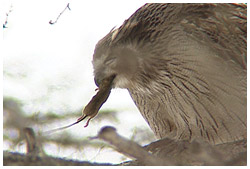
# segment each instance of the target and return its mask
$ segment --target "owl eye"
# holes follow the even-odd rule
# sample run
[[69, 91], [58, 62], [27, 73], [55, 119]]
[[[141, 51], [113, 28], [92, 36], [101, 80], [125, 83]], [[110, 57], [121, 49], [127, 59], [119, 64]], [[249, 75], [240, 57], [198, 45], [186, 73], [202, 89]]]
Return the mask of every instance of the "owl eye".
[[114, 57], [112, 58], [107, 58], [104, 62], [104, 64], [109, 65], [113, 63], [115, 59]]

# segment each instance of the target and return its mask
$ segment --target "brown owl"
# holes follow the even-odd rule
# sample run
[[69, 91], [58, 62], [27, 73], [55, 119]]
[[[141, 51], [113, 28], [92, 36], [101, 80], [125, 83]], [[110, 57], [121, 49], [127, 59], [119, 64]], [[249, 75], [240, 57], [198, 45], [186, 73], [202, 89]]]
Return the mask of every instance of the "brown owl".
[[247, 6], [243, 4], [146, 4], [140, 8], [118, 28], [112, 30], [102, 39], [98, 43], [94, 52], [93, 61], [95, 80], [97, 85], [105, 78], [115, 75], [112, 86], [114, 88], [123, 88], [128, 90], [132, 98], [142, 115], [158, 138], [171, 138], [177, 140], [191, 140], [195, 138], [201, 138], [213, 144], [226, 143], [246, 138], [247, 124], [247, 56]]

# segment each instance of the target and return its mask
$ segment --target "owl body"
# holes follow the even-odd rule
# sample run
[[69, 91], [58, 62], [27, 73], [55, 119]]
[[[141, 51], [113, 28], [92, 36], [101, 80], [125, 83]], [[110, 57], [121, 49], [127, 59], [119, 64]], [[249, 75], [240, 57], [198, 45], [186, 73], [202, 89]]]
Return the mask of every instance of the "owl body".
[[131, 96], [142, 115], [158, 138], [170, 138], [178, 140], [190, 140], [199, 138], [214, 144], [230, 142], [246, 138], [246, 132], [247, 128], [246, 115], [247, 110], [246, 83], [247, 74], [246, 65], [246, 6], [237, 4], [146, 4], [138, 10], [118, 28], [113, 30], [97, 43], [93, 59], [94, 73], [97, 84], [104, 78], [116, 74], [112, 87], [127, 88]]

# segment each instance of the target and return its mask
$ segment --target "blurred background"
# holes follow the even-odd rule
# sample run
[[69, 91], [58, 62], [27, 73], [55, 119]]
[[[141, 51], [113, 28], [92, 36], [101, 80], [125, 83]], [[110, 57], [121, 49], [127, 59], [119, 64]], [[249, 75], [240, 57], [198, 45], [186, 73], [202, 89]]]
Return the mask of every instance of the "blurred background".
[[26, 147], [24, 139], [23, 128], [28, 127], [33, 128], [45, 154], [57, 157], [64, 157], [69, 159], [86, 160], [93, 162], [105, 162], [118, 163], [129, 159], [115, 151], [104, 142], [97, 140], [90, 140], [89, 137], [96, 136], [101, 127], [108, 125], [114, 126], [121, 135], [127, 138], [134, 140], [143, 146], [155, 140], [153, 134], [134, 104], [128, 93], [125, 89], [113, 89], [108, 101], [105, 103], [97, 117], [91, 120], [88, 127], [84, 128], [86, 120], [68, 129], [47, 135], [43, 134], [43, 132], [67, 125], [76, 121], [81, 115], [81, 110], [90, 100], [96, 93], [96, 88], [93, 78], [92, 57], [96, 43], [110, 31], [114, 26], [118, 27], [140, 7], [146, 2], [144, 1], [102, 1], [62, 0], [39, 0], [35, 1], [29, 0], [3, 0], [1, 7], [2, 14], [0, 18], [3, 25], [3, 65], [3, 150], [14, 151], [25, 153]]

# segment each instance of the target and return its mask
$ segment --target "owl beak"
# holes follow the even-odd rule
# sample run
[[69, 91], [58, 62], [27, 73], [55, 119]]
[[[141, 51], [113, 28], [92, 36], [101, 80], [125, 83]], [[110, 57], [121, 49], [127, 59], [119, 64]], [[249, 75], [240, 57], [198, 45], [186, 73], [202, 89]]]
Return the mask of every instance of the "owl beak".
[[99, 87], [102, 81], [102, 80], [107, 79], [111, 80], [111, 82], [112, 84], [116, 76], [114, 73], [113, 75], [111, 75], [107, 78], [103, 78], [101, 79], [96, 77], [95, 75], [94, 80], [94, 81], [97, 87]]
[[94, 81], [97, 87], [99, 87], [100, 83], [101, 82], [98, 78], [94, 77]]

